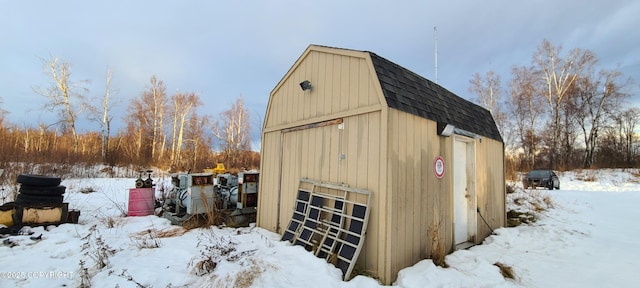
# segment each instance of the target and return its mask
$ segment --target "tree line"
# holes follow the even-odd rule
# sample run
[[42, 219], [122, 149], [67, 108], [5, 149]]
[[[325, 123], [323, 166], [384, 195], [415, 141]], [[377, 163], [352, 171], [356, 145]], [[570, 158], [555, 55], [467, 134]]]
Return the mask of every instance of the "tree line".
[[[215, 119], [210, 115], [198, 115], [198, 108], [204, 105], [196, 92], [178, 92], [168, 95], [163, 81], [153, 75], [139, 96], [129, 101], [126, 114], [122, 119], [125, 129], [113, 133], [111, 129], [114, 118], [112, 111], [116, 103], [121, 102], [116, 89], [111, 88], [112, 73], [108, 68], [105, 77], [105, 89], [99, 97], [89, 98], [83, 81], [73, 81], [70, 62], [54, 57], [42, 60], [44, 71], [50, 81], [48, 86], [33, 89], [46, 100], [43, 109], [58, 116], [56, 123], [39, 123], [37, 127], [20, 127], [5, 120], [8, 111], [2, 109], [2, 98], [0, 107], [0, 164], [10, 162], [49, 163], [102, 163], [116, 165], [156, 166], [165, 169], [197, 171], [220, 162], [231, 168], [259, 168], [259, 153], [250, 150], [250, 117], [241, 96]], [[598, 68], [598, 58], [592, 51], [576, 48], [564, 53], [562, 48], [544, 39], [533, 54], [531, 65], [513, 65], [506, 87], [501, 85], [501, 76], [492, 71], [483, 74], [475, 73], [470, 81], [469, 91], [477, 96], [476, 101], [491, 112], [505, 141], [507, 172], [524, 171], [536, 168], [562, 170], [581, 168], [606, 168], [637, 167], [640, 163], [640, 137], [637, 132], [640, 121], [640, 108], [628, 106], [627, 99], [637, 91], [632, 80], [624, 76], [617, 67], [606, 69]], [[82, 118], [98, 123], [100, 130], [78, 133], [76, 125]]]
[[640, 108], [628, 106], [627, 99], [637, 91], [631, 78], [625, 77], [618, 67], [603, 69], [598, 67], [598, 58], [592, 51], [576, 48], [564, 53], [561, 46], [557, 46], [547, 40], [543, 40], [534, 53], [530, 65], [516, 65], [512, 67], [509, 81], [505, 87], [501, 86], [501, 77], [491, 70], [482, 75], [476, 72], [470, 81], [469, 92], [477, 96], [476, 101], [491, 112], [504, 139], [508, 171], [523, 171], [540, 168], [563, 170], [582, 168], [612, 168], [637, 167], [640, 163], [640, 137], [637, 131], [640, 120]]
[[[88, 98], [89, 90], [83, 86], [85, 81], [76, 81], [72, 78], [71, 63], [54, 57], [42, 60], [45, 74], [50, 81], [48, 86], [33, 89], [45, 99], [43, 109], [58, 116], [56, 123], [39, 123], [37, 127], [21, 127], [5, 120], [8, 113], [0, 104], [0, 163], [20, 162], [43, 163], [134, 165], [140, 167], [158, 167], [175, 171], [196, 171], [222, 163], [232, 170], [259, 168], [259, 153], [251, 151], [250, 118], [242, 97], [238, 97], [228, 110], [223, 111], [216, 120], [210, 115], [199, 115], [197, 111], [203, 104], [198, 94], [193, 92], [178, 92], [168, 95], [163, 81], [153, 75], [139, 97], [129, 100], [126, 114], [122, 119], [125, 129], [113, 133], [111, 129], [114, 119], [112, 111], [116, 104], [121, 102], [116, 89], [111, 88], [112, 71], [107, 69], [105, 80], [105, 90], [100, 97]], [[87, 120], [98, 123], [99, 131], [77, 132], [77, 122]]]

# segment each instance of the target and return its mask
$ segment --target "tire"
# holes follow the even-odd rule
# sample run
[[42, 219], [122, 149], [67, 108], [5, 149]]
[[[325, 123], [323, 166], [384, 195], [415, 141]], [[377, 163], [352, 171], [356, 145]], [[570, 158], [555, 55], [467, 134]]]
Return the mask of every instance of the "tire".
[[17, 199], [16, 197], [15, 203], [22, 205], [45, 204], [59, 204], [63, 203], [63, 196], [39, 196], [22, 194], [18, 194]]
[[66, 187], [61, 185], [50, 187], [41, 187], [33, 186], [21, 185], [19, 192], [22, 194], [38, 196], [59, 196], [65, 193]]
[[24, 174], [20, 174], [17, 178], [17, 182], [21, 184], [29, 186], [42, 187], [51, 187], [60, 185], [62, 179], [58, 177], [52, 177], [40, 175]]

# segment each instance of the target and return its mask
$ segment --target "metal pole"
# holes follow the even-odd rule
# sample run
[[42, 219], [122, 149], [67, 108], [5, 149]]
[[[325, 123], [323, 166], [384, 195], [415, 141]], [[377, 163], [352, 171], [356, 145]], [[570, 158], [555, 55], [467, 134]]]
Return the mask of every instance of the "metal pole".
[[434, 26], [434, 42], [435, 50], [434, 48], [435, 54], [435, 82], [437, 85], [438, 81], [438, 33], [437, 28], [438, 27]]

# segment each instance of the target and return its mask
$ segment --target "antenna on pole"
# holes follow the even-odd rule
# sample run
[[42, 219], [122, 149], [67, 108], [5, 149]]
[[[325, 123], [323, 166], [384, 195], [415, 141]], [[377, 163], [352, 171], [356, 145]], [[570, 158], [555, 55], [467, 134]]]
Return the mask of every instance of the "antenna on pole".
[[437, 28], [438, 27], [434, 26], [434, 42], [435, 50], [434, 48], [435, 54], [434, 52], [435, 62], [435, 82], [437, 85], [438, 81], [438, 33]]

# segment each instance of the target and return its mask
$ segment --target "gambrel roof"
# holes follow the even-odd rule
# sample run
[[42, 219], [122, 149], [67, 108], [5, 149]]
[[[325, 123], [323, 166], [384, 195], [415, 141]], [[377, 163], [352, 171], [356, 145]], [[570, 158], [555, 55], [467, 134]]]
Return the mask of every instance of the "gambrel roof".
[[480, 106], [458, 96], [439, 85], [413, 72], [371, 52], [367, 52], [371, 57], [375, 71], [380, 82], [381, 87], [388, 106], [395, 109], [438, 122], [446, 123], [467, 131], [502, 142], [500, 133], [490, 112]]

